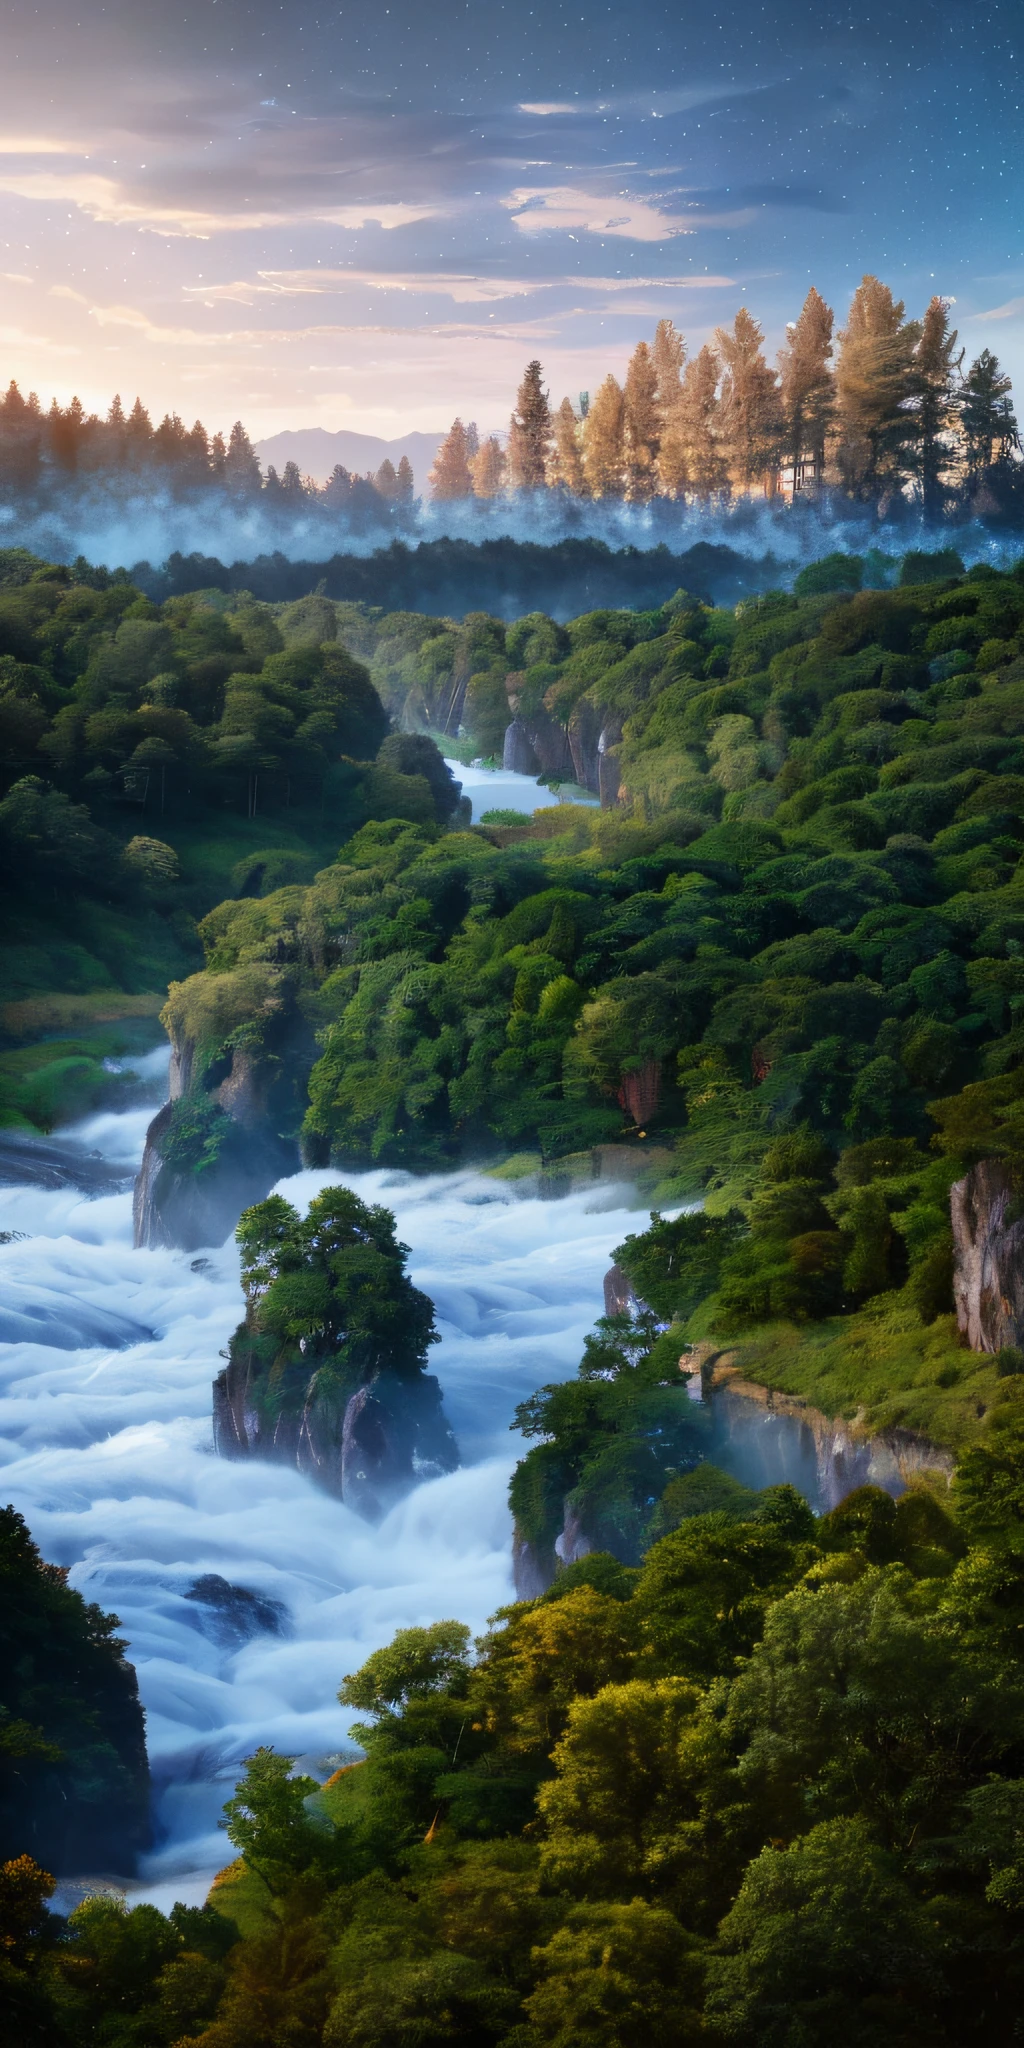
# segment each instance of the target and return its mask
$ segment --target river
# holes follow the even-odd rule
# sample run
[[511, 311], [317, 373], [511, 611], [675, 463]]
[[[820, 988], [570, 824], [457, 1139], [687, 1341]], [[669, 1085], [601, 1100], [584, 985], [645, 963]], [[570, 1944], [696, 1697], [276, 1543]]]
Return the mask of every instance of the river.
[[[130, 1177], [141, 1155], [147, 1121], [164, 1091], [166, 1054], [142, 1061], [153, 1100], [126, 1113], [99, 1115], [65, 1136], [65, 1145], [99, 1155], [122, 1185], [105, 1189], [23, 1185], [0, 1187], [0, 1296], [0, 1453], [3, 1493], [24, 1515], [45, 1557], [70, 1567], [73, 1586], [120, 1616], [146, 1709], [158, 1838], [141, 1871], [141, 1897], [198, 1900], [230, 1852], [216, 1821], [241, 1759], [263, 1741], [325, 1767], [346, 1749], [350, 1713], [334, 1700], [339, 1680], [399, 1627], [455, 1615], [478, 1629], [512, 1595], [507, 1481], [520, 1441], [509, 1430], [515, 1404], [544, 1381], [572, 1374], [601, 1304], [610, 1251], [639, 1220], [629, 1189], [599, 1187], [552, 1202], [474, 1172], [422, 1178], [382, 1171], [343, 1177], [360, 1195], [393, 1208], [415, 1282], [434, 1299], [441, 1338], [432, 1355], [464, 1461], [456, 1473], [421, 1485], [376, 1528], [283, 1467], [223, 1462], [212, 1454], [211, 1382], [243, 1306], [234, 1243], [196, 1255], [132, 1247]], [[209, 1573], [280, 1605], [280, 1629], [241, 1640], [223, 1611], [186, 1596]], [[280, 1186], [298, 1204], [341, 1174], [303, 1172]]]

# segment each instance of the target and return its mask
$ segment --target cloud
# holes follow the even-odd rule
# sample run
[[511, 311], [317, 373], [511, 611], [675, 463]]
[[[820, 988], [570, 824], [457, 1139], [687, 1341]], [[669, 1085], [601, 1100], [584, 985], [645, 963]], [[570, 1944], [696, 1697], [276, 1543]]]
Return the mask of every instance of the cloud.
[[48, 155], [77, 156], [83, 153], [80, 147], [69, 148], [67, 140], [37, 135], [19, 136], [10, 132], [0, 133], [0, 155]]
[[171, 237], [205, 240], [219, 232], [255, 230], [296, 226], [303, 220], [357, 230], [373, 225], [388, 230], [436, 217], [442, 210], [438, 205], [369, 201], [335, 208], [311, 202], [286, 208], [225, 211], [202, 210], [179, 204], [159, 204], [129, 197], [120, 183], [97, 172], [23, 172], [0, 169], [0, 192], [47, 204], [70, 204], [98, 223], [130, 227]]
[[403, 271], [395, 272], [356, 268], [333, 269], [322, 267], [290, 271], [259, 270], [254, 281], [237, 280], [214, 286], [185, 285], [185, 291], [210, 303], [230, 303], [251, 304], [256, 297], [325, 296], [359, 284], [372, 289], [447, 296], [457, 303], [484, 303], [531, 295], [550, 287], [545, 280], [487, 278], [472, 274]]
[[578, 187], [521, 187], [502, 200], [518, 229], [527, 234], [556, 230], [569, 231], [577, 229], [596, 234], [611, 234], [642, 242], [660, 242], [694, 230], [694, 221], [678, 216], [661, 214], [655, 202], [619, 194], [609, 197], [591, 194]]
[[1014, 319], [1024, 313], [1024, 297], [1018, 296], [1007, 301], [1003, 305], [967, 316], [974, 320], [1001, 320]]

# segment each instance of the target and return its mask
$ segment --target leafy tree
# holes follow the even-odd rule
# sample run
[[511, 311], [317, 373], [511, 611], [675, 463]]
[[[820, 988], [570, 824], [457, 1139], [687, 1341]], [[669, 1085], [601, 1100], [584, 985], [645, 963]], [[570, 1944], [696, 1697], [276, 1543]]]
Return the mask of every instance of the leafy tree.
[[685, 2048], [702, 2037], [698, 2007], [701, 1977], [699, 1951], [671, 1913], [637, 1899], [628, 1904], [578, 1906], [571, 1911], [565, 1925], [538, 1954], [541, 1982], [524, 2004], [535, 2038], [550, 2048], [637, 2048], [651, 2033], [667, 2048]]
[[795, 2041], [824, 2046], [838, 2038], [862, 2048], [882, 2048], [882, 2044], [936, 2043], [948, 2038], [937, 2014], [943, 1988], [941, 1931], [860, 1819], [824, 1822], [787, 1848], [766, 1847], [749, 1867], [735, 1903], [721, 1925], [719, 1954], [709, 1962], [709, 2012], [713, 2022], [738, 2041], [782, 2048]]

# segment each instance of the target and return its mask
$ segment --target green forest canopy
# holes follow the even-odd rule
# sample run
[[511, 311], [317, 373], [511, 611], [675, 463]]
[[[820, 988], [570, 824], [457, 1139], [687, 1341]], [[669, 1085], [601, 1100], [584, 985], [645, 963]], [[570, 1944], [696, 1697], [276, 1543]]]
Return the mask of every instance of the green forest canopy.
[[914, 1490], [897, 1503], [868, 1487], [818, 1522], [791, 1488], [752, 1494], [707, 1472], [703, 1500], [631, 1570], [598, 1553], [565, 1571], [547, 1596], [499, 1612], [477, 1646], [457, 1620], [405, 1629], [341, 1684], [366, 1761], [340, 1768], [323, 1787], [270, 1748], [257, 1751], [224, 1812], [236, 1855], [202, 1909], [157, 1909], [92, 1898], [62, 1923], [44, 1910], [51, 1880], [26, 1856], [0, 1871], [0, 1979], [25, 2037], [53, 2045], [230, 2048], [614, 2048], [732, 2042], [743, 2048], [1009, 2047], [1017, 2038], [1022, 1982], [1024, 1435], [1018, 1422], [963, 1459], [950, 1504]]

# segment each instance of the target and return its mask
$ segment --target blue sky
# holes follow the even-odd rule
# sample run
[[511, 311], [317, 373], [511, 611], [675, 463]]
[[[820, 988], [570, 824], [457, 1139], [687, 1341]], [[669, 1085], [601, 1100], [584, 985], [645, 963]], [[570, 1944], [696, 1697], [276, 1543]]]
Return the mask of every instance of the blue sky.
[[949, 295], [968, 356], [990, 345], [1024, 386], [1024, 220], [1019, 78], [1024, 9], [938, 0], [910, 10], [740, 4], [465, 4], [467, 0], [331, 7], [219, 0], [117, 0], [105, 6], [14, 2], [0, 32], [0, 376], [103, 409], [114, 391], [219, 427], [242, 415], [257, 436], [288, 426], [352, 426], [383, 434], [446, 426], [456, 410], [487, 428], [503, 426], [523, 362], [539, 354], [556, 401], [623, 369], [633, 343], [669, 314], [695, 348], [744, 301], [763, 322], [773, 351], [813, 282], [842, 317], [862, 273], [876, 271], [918, 312], [935, 290]]

